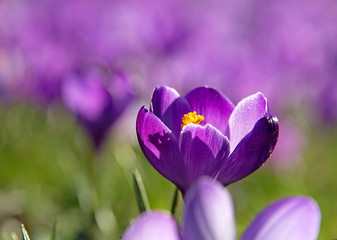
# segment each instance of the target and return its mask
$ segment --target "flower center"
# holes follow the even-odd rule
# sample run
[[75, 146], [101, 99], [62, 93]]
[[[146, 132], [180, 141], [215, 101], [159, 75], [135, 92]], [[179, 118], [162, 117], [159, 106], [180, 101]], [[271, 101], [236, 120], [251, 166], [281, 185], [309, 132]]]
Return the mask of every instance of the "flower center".
[[203, 119], [204, 121], [204, 116], [200, 115], [197, 115], [196, 111], [192, 112], [191, 112], [187, 114], [184, 114], [183, 118], [182, 116], [182, 120], [183, 124], [182, 122], [181, 127], [182, 128], [187, 125], [192, 123], [193, 124], [199, 124]]

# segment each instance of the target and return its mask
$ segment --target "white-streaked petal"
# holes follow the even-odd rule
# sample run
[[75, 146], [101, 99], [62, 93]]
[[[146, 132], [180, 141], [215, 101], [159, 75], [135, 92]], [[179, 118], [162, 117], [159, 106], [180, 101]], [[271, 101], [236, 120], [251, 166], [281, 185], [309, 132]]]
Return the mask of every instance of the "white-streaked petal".
[[233, 152], [235, 148], [244, 136], [252, 130], [256, 122], [261, 118], [268, 115], [268, 111], [267, 100], [262, 93], [259, 92], [255, 94], [245, 98], [238, 103], [231, 115], [229, 119], [229, 127], [231, 148], [231, 152]]
[[312, 240], [317, 239], [319, 233], [321, 217], [320, 210], [317, 204], [313, 199], [307, 197], [297, 196], [295, 197], [290, 197], [282, 199], [270, 205], [263, 210], [253, 221], [242, 236], [242, 240], [271, 240], [269, 239], [278, 240]]

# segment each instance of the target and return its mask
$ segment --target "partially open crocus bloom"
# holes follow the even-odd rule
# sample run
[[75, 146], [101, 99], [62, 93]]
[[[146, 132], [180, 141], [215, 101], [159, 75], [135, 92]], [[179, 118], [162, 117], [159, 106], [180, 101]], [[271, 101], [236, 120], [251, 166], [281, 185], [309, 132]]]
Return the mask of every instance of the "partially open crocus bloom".
[[147, 159], [158, 172], [171, 181], [184, 193], [198, 177], [205, 175], [215, 178], [225, 185], [235, 182], [249, 175], [259, 168], [268, 158], [272, 152], [277, 141], [278, 133], [278, 121], [275, 116], [269, 115], [267, 101], [262, 93], [257, 93], [244, 99], [235, 106], [221, 93], [214, 89], [206, 87], [200, 87], [192, 90], [185, 97], [181, 97], [174, 89], [164, 86], [155, 89], [152, 98], [150, 111], [142, 107], [137, 117], [136, 128], [139, 142], [142, 150]]
[[[218, 182], [214, 182], [208, 178], [203, 178], [187, 192], [182, 231], [180, 229], [172, 216], [166, 213], [158, 212], [151, 212], [142, 214], [125, 232], [122, 240], [197, 240], [232, 240], [236, 239], [234, 212], [231, 196], [227, 190]], [[321, 216], [319, 207], [313, 199], [301, 196], [296, 196], [281, 199], [268, 206], [258, 214], [245, 231], [240, 239], [245, 240], [285, 240], [312, 240], [317, 239], [319, 233]]]
[[80, 73], [70, 75], [64, 80], [62, 88], [62, 98], [65, 104], [77, 117], [88, 131], [93, 141], [95, 148], [99, 148], [107, 135], [112, 125], [125, 109], [130, 102], [131, 102], [132, 96], [127, 80], [123, 73], [108, 74], [103, 71], [94, 68]]

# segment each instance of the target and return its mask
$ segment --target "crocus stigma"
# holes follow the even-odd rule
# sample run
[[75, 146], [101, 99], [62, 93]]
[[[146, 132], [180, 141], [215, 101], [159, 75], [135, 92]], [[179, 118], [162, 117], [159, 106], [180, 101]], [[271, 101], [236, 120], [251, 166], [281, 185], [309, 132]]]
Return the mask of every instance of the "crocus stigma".
[[187, 125], [190, 124], [200, 124], [200, 122], [204, 120], [204, 117], [201, 115], [197, 115], [196, 111], [192, 112], [191, 112], [187, 114], [184, 114], [183, 119], [182, 117], [182, 121], [181, 128], [182, 128]]

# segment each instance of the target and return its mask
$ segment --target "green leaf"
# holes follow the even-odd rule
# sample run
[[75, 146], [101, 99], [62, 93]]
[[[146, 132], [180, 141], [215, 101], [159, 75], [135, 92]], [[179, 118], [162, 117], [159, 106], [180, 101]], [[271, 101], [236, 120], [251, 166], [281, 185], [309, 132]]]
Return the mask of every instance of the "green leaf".
[[138, 206], [140, 213], [144, 212], [145, 211], [149, 211], [150, 209], [149, 201], [148, 200], [143, 182], [141, 177], [137, 169], [136, 168], [133, 172], [133, 176], [134, 188], [136, 196]]

